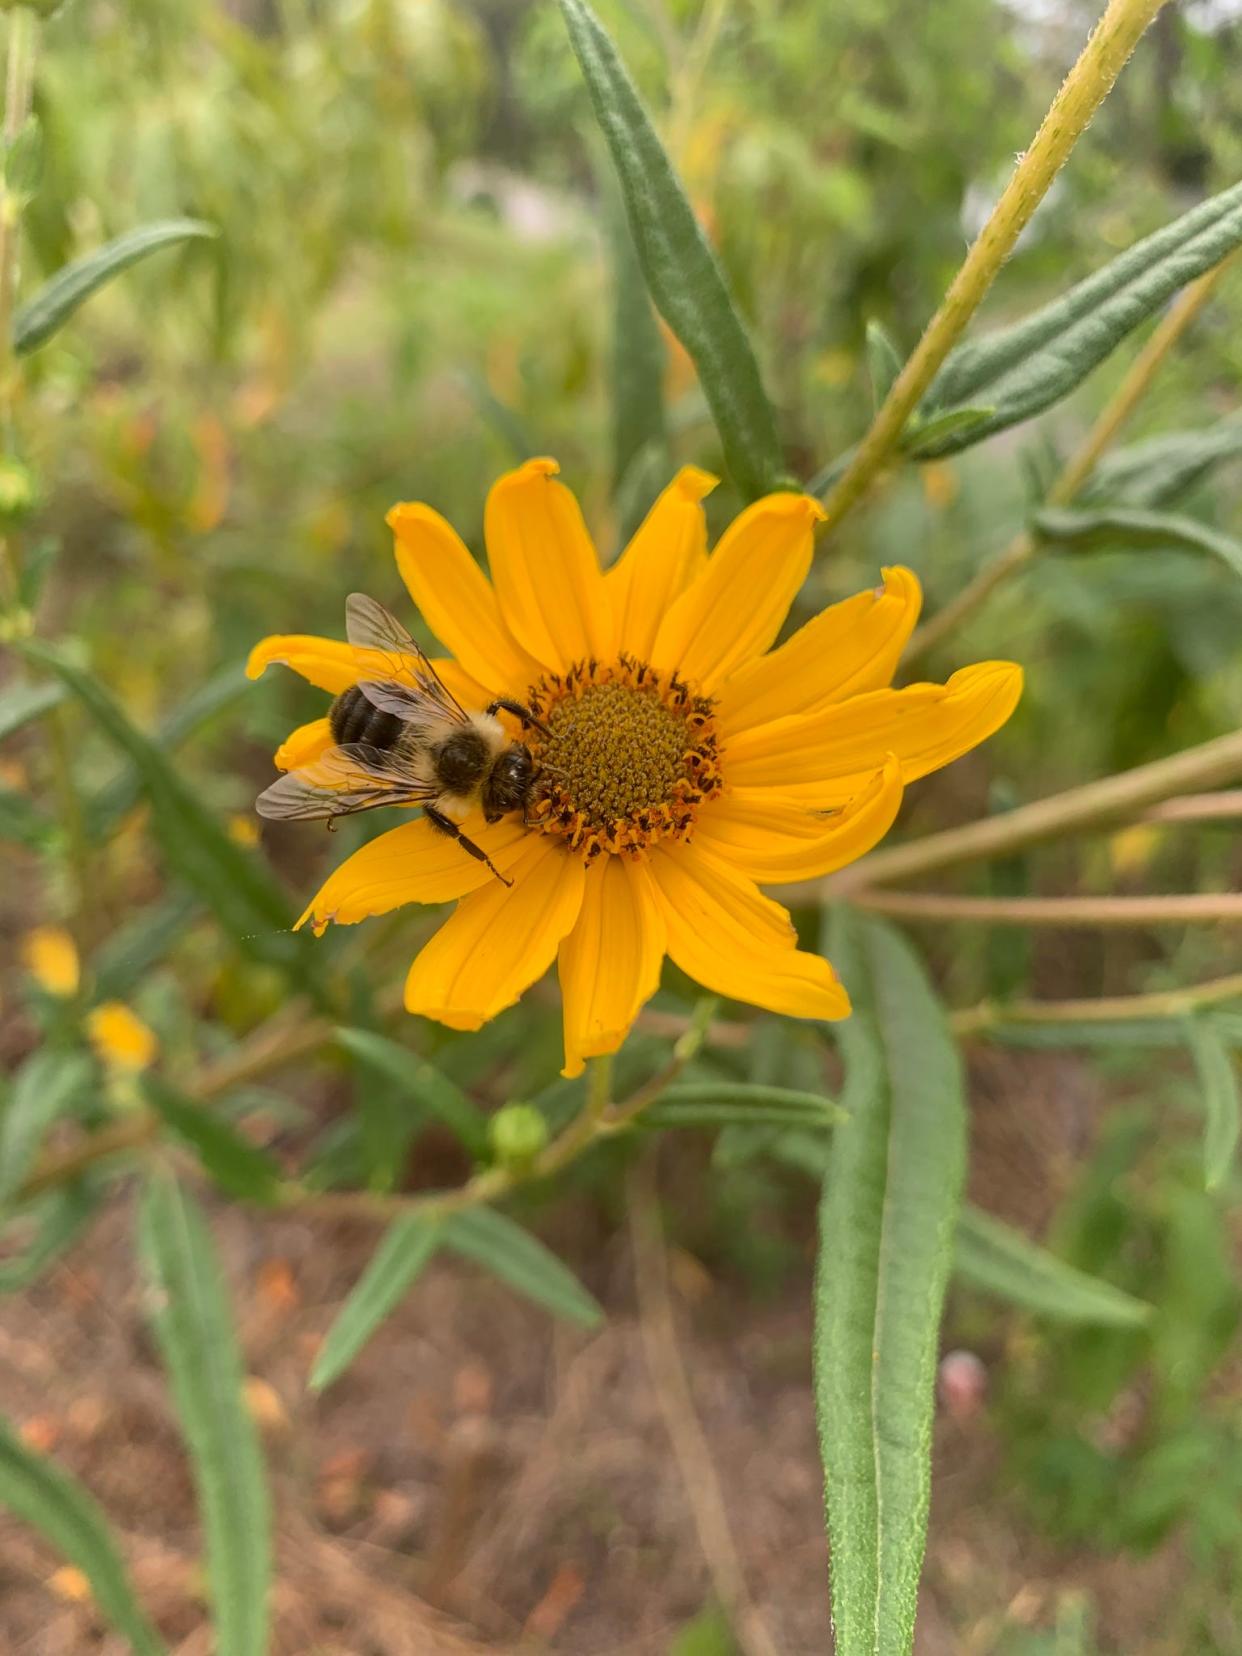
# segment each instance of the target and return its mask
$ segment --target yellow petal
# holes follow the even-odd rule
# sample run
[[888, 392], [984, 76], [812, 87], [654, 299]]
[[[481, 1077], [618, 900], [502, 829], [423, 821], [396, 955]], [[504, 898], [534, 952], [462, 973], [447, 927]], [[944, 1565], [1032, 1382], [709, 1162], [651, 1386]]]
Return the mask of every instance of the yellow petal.
[[136, 1073], [150, 1066], [158, 1052], [158, 1038], [146, 1023], [129, 1007], [121, 1002], [112, 1001], [102, 1003], [91, 1010], [86, 1017], [87, 1036], [100, 1061], [105, 1067], [118, 1072]]
[[274, 756], [274, 763], [279, 770], [288, 771], [308, 764], [321, 756], [333, 743], [329, 720], [325, 717], [302, 725], [294, 730], [279, 747]]
[[559, 468], [551, 459], [535, 459], [500, 478], [487, 496], [484, 529], [492, 577], [506, 626], [520, 645], [544, 667], [558, 672], [577, 660], [611, 657], [615, 648], [615, 633], [597, 557], [576, 499], [568, 488], [553, 480]]
[[785, 909], [758, 892], [753, 882], [698, 846], [681, 845], [670, 851], [657, 846], [649, 864], [664, 906], [668, 954], [685, 973], [716, 993], [787, 1015], [831, 1019], [848, 1016], [849, 998], [825, 959], [798, 950], [793, 925]]
[[399, 503], [386, 516], [394, 533], [396, 562], [409, 593], [433, 633], [467, 673], [495, 694], [522, 695], [539, 675], [538, 664], [520, 648], [504, 624], [495, 591], [454, 529], [441, 515], [422, 503]]
[[531, 837], [521, 857], [511, 865], [512, 888], [494, 882], [463, 901], [413, 962], [405, 985], [405, 1005], [410, 1012], [430, 1017], [458, 1030], [474, 1030], [510, 1005], [551, 966], [562, 938], [573, 928], [581, 907], [585, 869], [580, 857], [567, 853], [558, 841], [545, 836]]
[[918, 578], [908, 569], [897, 567], [883, 570], [883, 587], [857, 594], [824, 610], [776, 650], [739, 668], [722, 688], [717, 722], [724, 736], [789, 715], [814, 713], [837, 701], [890, 684], [901, 652], [918, 619], [922, 596]]
[[676, 599], [705, 569], [707, 528], [701, 501], [716, 486], [719, 479], [693, 466], [686, 466], [660, 495], [615, 565], [605, 575], [605, 585], [617, 623], [619, 647], [644, 660], [650, 656], [660, 624]]
[[741, 665], [770, 647], [810, 566], [814, 525], [825, 516], [819, 504], [809, 496], [780, 492], [761, 499], [745, 510], [723, 535], [700, 577], [675, 601], [660, 625], [651, 659], [654, 665], [678, 671], [708, 693]]
[[[421, 816], [375, 838], [352, 855], [333, 872], [296, 924], [299, 928], [309, 920], [318, 932], [331, 923], [348, 924], [412, 903], [443, 903], [460, 897], [490, 882], [503, 889], [494, 874]], [[485, 824], [480, 812], [475, 812], [461, 824], [463, 832], [487, 853], [503, 874], [519, 858], [530, 835], [518, 819], [508, 817], [493, 825]]]
[[[334, 695], [365, 679], [392, 679], [414, 685], [415, 663], [404, 664], [400, 658], [379, 650], [356, 648], [347, 642], [308, 635], [272, 635], [254, 646], [247, 661], [247, 676], [255, 680], [273, 663], [285, 664], [315, 686]], [[440, 679], [464, 708], [485, 707], [492, 695], [451, 658], [436, 658], [431, 663]]]
[[1022, 692], [1022, 670], [1010, 662], [987, 662], [960, 670], [945, 685], [923, 684], [871, 692], [834, 705], [815, 715], [783, 718], [731, 737], [725, 751], [725, 770], [729, 783], [737, 788], [766, 787], [814, 807], [829, 808], [846, 804], [867, 782], [888, 752], [897, 755], [905, 784], [956, 759], [995, 732], [1009, 718]]
[[870, 851], [890, 829], [901, 804], [903, 788], [900, 764], [891, 754], [883, 767], [845, 808], [826, 817], [769, 789], [737, 789], [702, 809], [695, 828], [695, 845], [722, 859], [757, 882], [771, 884], [819, 877], [836, 871]]
[[68, 998], [76, 994], [80, 979], [80, 962], [75, 942], [67, 930], [58, 926], [40, 926], [27, 933], [23, 940], [21, 951], [23, 963], [44, 992], [59, 998]]
[[560, 944], [559, 973], [564, 1007], [565, 1077], [581, 1075], [585, 1059], [618, 1050], [641, 1006], [658, 988], [665, 945], [665, 928], [662, 913], [647, 867], [623, 857], [607, 856], [599, 858], [586, 872], [581, 911], [575, 928]]

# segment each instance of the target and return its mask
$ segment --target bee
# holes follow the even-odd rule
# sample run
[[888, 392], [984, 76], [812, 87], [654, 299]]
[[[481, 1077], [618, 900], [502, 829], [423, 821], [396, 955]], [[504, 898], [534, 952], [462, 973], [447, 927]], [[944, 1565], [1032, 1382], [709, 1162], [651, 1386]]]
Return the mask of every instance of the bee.
[[[525, 820], [537, 777], [536, 761], [525, 742], [512, 740], [496, 716], [502, 709], [516, 717], [525, 729], [549, 733], [529, 709], [517, 701], [497, 697], [483, 710], [465, 710], [440, 680], [426, 654], [395, 617], [370, 597], [354, 592], [346, 601], [346, 632], [351, 646], [382, 652], [391, 663], [393, 676], [355, 684], [337, 695], [328, 714], [334, 744], [314, 760], [276, 780], [256, 800], [257, 813], [269, 819], [326, 821], [330, 829], [338, 818], [386, 805], [419, 805], [431, 826], [455, 841], [506, 885], [512, 884], [459, 826], [477, 804], [489, 824], [521, 809]], [[415, 682], [410, 686], [395, 675], [406, 670]]]

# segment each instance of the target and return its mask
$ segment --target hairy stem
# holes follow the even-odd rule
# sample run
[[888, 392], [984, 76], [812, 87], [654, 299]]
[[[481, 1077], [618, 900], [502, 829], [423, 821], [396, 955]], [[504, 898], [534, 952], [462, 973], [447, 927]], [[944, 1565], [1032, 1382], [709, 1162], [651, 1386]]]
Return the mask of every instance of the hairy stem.
[[995, 1028], [1008, 1025], [1087, 1024], [1175, 1018], [1224, 1001], [1242, 998], [1242, 972], [1187, 987], [1132, 996], [1060, 1001], [1016, 1001], [1005, 1003], [987, 1002], [951, 1013], [950, 1024], [958, 1036], [982, 1035]]
[[1110, 928], [1242, 921], [1242, 895], [1234, 893], [1133, 896], [996, 898], [960, 897], [952, 894], [862, 890], [850, 899], [859, 907], [904, 920], [966, 922], [996, 925]]
[[1111, 0], [1057, 95], [1029, 148], [1022, 156], [993, 213], [969, 251], [940, 306], [840, 478], [824, 500], [829, 530], [860, 500], [896, 446], [911, 414], [992, 284], [1018, 238], [1164, 0]]
[[[1150, 337], [1120, 385], [1052, 485], [1045, 504], [1056, 507], [1070, 504], [1150, 385], [1158, 369], [1184, 331], [1199, 314], [1230, 263], [1232, 256], [1187, 286]], [[1030, 562], [1038, 550], [1038, 539], [1027, 529], [1019, 531], [1004, 550], [982, 567], [962, 591], [916, 632], [903, 658], [906, 667], [949, 637], [1006, 581]]]
[[1242, 778], [1242, 731], [1236, 731], [1183, 752], [1000, 814], [877, 852], [824, 880], [786, 888], [782, 896], [791, 901], [851, 895], [874, 885], [902, 881], [968, 861], [1004, 855], [1049, 838], [1108, 824], [1177, 795]]

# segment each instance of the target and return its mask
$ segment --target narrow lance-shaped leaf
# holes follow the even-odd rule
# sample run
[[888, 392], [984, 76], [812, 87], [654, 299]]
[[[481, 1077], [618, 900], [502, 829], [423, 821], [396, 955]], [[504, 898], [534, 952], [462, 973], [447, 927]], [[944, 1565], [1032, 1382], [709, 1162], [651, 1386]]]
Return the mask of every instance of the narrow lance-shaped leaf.
[[[239, 664], [231, 664], [215, 674], [175, 707], [158, 724], [155, 743], [163, 754], [172, 753], [209, 720], [254, 688]], [[108, 838], [122, 817], [138, 803], [143, 794], [143, 779], [138, 768], [132, 765], [126, 771], [102, 787], [97, 794], [86, 802], [85, 811], [88, 833], [97, 844]]]
[[874, 407], [877, 411], [886, 399], [902, 368], [902, 359], [886, 330], [876, 319], [867, 321], [865, 333], [867, 362]]
[[194, 1150], [208, 1175], [225, 1191], [242, 1200], [271, 1205], [278, 1201], [282, 1182], [280, 1168], [263, 1150], [247, 1141], [228, 1121], [180, 1093], [157, 1075], [147, 1075], [142, 1082], [143, 1094], [175, 1134]]
[[0, 1504], [40, 1532], [66, 1559], [86, 1576], [99, 1611], [128, 1641], [135, 1656], [162, 1656], [166, 1648], [137, 1602], [105, 1516], [93, 1498], [80, 1485], [44, 1457], [29, 1451], [4, 1423], [0, 1421]]
[[601, 1307], [563, 1263], [528, 1231], [495, 1210], [482, 1207], [458, 1213], [445, 1221], [442, 1232], [444, 1244], [486, 1268], [505, 1283], [557, 1315], [588, 1329], [604, 1320]]
[[927, 416], [968, 404], [988, 403], [996, 410], [989, 420], [944, 437], [935, 452], [947, 455], [1034, 415], [1068, 395], [1133, 330], [1151, 316], [1182, 286], [1214, 267], [1242, 243], [1242, 183], [1204, 202], [1160, 231], [1140, 241], [1094, 275], [1017, 324], [960, 347], [951, 354], [930, 388], [921, 410]]
[[91, 1183], [80, 1180], [50, 1190], [16, 1214], [12, 1223], [19, 1225], [34, 1221], [37, 1226], [33, 1239], [24, 1252], [6, 1257], [0, 1265], [0, 1293], [16, 1293], [28, 1287], [72, 1244], [98, 1206], [98, 1192]]
[[1188, 491], [1206, 478], [1213, 468], [1242, 454], [1242, 418], [1235, 416], [1204, 429], [1166, 433], [1124, 446], [1104, 455], [1079, 495], [1082, 503], [1089, 506], [1117, 502], [1140, 508], [1158, 508]]
[[338, 1042], [364, 1065], [397, 1085], [401, 1090], [409, 1108], [434, 1117], [450, 1128], [473, 1154], [482, 1157], [488, 1149], [487, 1120], [460, 1088], [432, 1064], [395, 1040], [368, 1030], [344, 1027], [337, 1031]]
[[44, 1047], [31, 1055], [18, 1072], [7, 1097], [0, 1106], [0, 1205], [5, 1204], [21, 1184], [34, 1159], [42, 1139], [51, 1123], [79, 1102], [91, 1082], [94, 1067], [81, 1052], [64, 1052]]
[[668, 1087], [639, 1119], [642, 1124], [652, 1128], [749, 1125], [767, 1128], [794, 1126], [827, 1132], [845, 1118], [844, 1113], [832, 1100], [818, 1094], [774, 1085], [721, 1082], [697, 1082]]
[[815, 1385], [830, 1540], [832, 1597], [838, 1656], [905, 1656], [911, 1650], [930, 1489], [930, 1451], [939, 1320], [956, 1227], [965, 1156], [965, 1125], [961, 1065], [938, 1002], [910, 945], [885, 924], [840, 910], [831, 919], [828, 950], [853, 998], [853, 1016], [838, 1028], [847, 1071], [843, 1104], [850, 1118], [835, 1134], [821, 1205], [816, 1294]]
[[105, 689], [91, 675], [44, 646], [31, 642], [22, 648], [37, 661], [57, 674], [111, 741], [131, 759], [152, 808], [154, 828], [170, 867], [207, 902], [220, 922], [248, 952], [310, 980], [308, 959], [290, 930], [291, 916], [273, 881], [252, 855], [232, 841], [176, 770], [158, 744], [139, 731]]
[[256, 1429], [243, 1399], [243, 1373], [229, 1307], [211, 1235], [197, 1207], [171, 1177], [160, 1172], [148, 1182], [139, 1215], [141, 1252], [151, 1285], [151, 1318], [169, 1376], [189, 1451], [202, 1514], [217, 1656], [264, 1656], [267, 1645], [271, 1551], [269, 1499]]
[[1210, 1190], [1221, 1185], [1232, 1167], [1242, 1126], [1242, 1098], [1232, 1055], [1216, 1027], [1203, 1017], [1189, 1017], [1185, 1024], [1186, 1038], [1194, 1059], [1201, 1088], [1205, 1115], [1203, 1150], [1205, 1183]]
[[1076, 1269], [1000, 1221], [968, 1205], [964, 1207], [958, 1224], [954, 1271], [973, 1287], [1028, 1309], [1068, 1322], [1121, 1327], [1137, 1326], [1149, 1319], [1153, 1308], [1107, 1282]]
[[616, 47], [585, 0], [560, 0], [570, 39], [587, 84], [593, 108], [616, 167], [639, 261], [656, 306], [693, 361], [719, 433], [728, 468], [740, 492], [752, 499], [781, 485], [784, 470], [774, 417], [747, 334], [732, 301], [720, 263], [702, 231]]
[[[614, 494], [618, 492], [636, 460], [647, 448], [662, 452], [667, 460], [668, 442], [663, 393], [666, 352], [652, 308], [630, 228], [621, 202], [613, 195], [608, 203], [607, 223], [612, 269], [613, 303], [613, 331], [611, 357]], [[636, 525], [626, 525], [627, 536]]]
[[1117, 550], [1188, 550], [1205, 552], [1219, 559], [1242, 578], [1242, 542], [1193, 518], [1175, 514], [1122, 507], [1085, 510], [1068, 508], [1040, 510], [1034, 517], [1031, 524], [1040, 541], [1073, 551], [1109, 549]]
[[12, 684], [0, 693], [0, 740], [3, 740], [63, 701], [65, 694], [64, 687], [56, 682], [37, 685]]
[[214, 238], [217, 233], [213, 226], [198, 220], [184, 218], [157, 222], [128, 232], [59, 270], [33, 297], [19, 308], [13, 320], [13, 347], [19, 355], [30, 353], [52, 337], [88, 298], [117, 275], [156, 251], [192, 239]]
[[435, 1223], [413, 1216], [398, 1220], [387, 1229], [364, 1272], [333, 1321], [314, 1364], [309, 1383], [313, 1391], [321, 1390], [332, 1384], [349, 1365], [407, 1293], [436, 1250], [440, 1237]]

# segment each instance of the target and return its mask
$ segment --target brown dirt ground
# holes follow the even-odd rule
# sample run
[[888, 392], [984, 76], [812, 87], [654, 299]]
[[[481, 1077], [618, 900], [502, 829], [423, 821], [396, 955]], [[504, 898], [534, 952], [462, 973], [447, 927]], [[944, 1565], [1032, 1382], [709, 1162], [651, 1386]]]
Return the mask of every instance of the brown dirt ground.
[[[315, 1349], [374, 1241], [366, 1227], [265, 1217], [216, 1204], [212, 1222], [236, 1302], [255, 1411], [263, 1424], [278, 1511], [277, 1653], [281, 1656], [442, 1656], [483, 1651], [602, 1656], [661, 1656], [713, 1590], [644, 1355], [627, 1241], [574, 1198], [551, 1211], [545, 1233], [608, 1307], [609, 1324], [594, 1336], [565, 1329], [467, 1266], [433, 1266], [340, 1383], [319, 1400], [303, 1384]], [[83, 1244], [5, 1312], [0, 1332], [0, 1409], [90, 1487], [111, 1516], [144, 1600], [179, 1656], [209, 1656], [190, 1473], [143, 1317], [132, 1259], [130, 1201], [119, 1198]], [[676, 1248], [669, 1255], [680, 1340], [751, 1598], [782, 1656], [818, 1656], [829, 1649], [825, 1549], [809, 1375], [812, 1196], [792, 1222], [807, 1262], [776, 1303], [757, 1304], [733, 1281]], [[970, 1422], [940, 1420], [918, 1656], [982, 1656], [1018, 1627], [1045, 1625], [1063, 1591], [1083, 1587], [1096, 1596], [1109, 1647], [1138, 1656], [1176, 1656], [1158, 1629], [1183, 1573], [1176, 1546], [1138, 1563], [1059, 1553], [1030, 1532], [1000, 1470], [999, 1447], [985, 1407]], [[973, 1186], [982, 1203], [1038, 1233], [1090, 1139], [1102, 1103], [1086, 1071], [1062, 1057], [988, 1053], [974, 1066]], [[0, 1651], [5, 1656], [123, 1656], [124, 1644], [101, 1625], [71, 1572], [28, 1529], [0, 1517]], [[691, 1202], [702, 1167], [674, 1150], [662, 1165], [663, 1196]], [[998, 1315], [997, 1346], [984, 1359], [1004, 1361], [1004, 1318]]]

